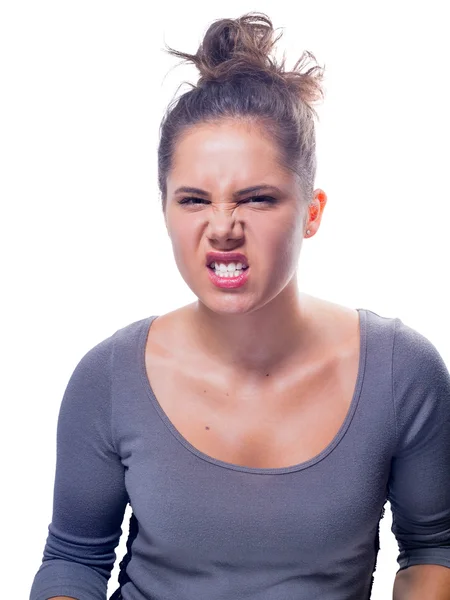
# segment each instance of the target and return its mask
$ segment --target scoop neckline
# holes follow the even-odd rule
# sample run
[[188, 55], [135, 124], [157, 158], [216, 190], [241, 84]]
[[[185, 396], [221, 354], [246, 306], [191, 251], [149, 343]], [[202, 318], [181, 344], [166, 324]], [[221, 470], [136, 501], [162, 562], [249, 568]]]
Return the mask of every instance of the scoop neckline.
[[243, 466], [215, 458], [203, 452], [194, 446], [179, 432], [161, 406], [153, 390], [146, 371], [145, 358], [146, 344], [152, 323], [157, 319], [159, 315], [153, 315], [144, 319], [137, 345], [139, 371], [144, 389], [161, 419], [169, 431], [186, 449], [199, 458], [212, 464], [227, 469], [248, 473], [261, 474], [283, 474], [302, 470], [312, 466], [327, 457], [341, 441], [348, 429], [355, 413], [360, 398], [366, 365], [367, 343], [367, 310], [362, 308], [357, 308], [359, 316], [359, 329], [360, 351], [357, 377], [351, 402], [343, 423], [330, 443], [320, 452], [310, 459], [294, 465], [283, 467], [270, 468]]

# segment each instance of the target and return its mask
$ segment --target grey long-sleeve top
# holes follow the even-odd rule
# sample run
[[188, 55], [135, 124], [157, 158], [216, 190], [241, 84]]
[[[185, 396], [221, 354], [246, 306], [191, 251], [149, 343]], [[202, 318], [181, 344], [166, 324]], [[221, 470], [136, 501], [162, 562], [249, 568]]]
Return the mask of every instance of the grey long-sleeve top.
[[358, 376], [347, 418], [330, 444], [311, 460], [285, 468], [259, 468], [239, 466], [212, 458], [192, 446], [171, 423], [155, 397], [145, 371], [144, 355], [146, 339], [154, 316], [131, 323], [90, 349], [76, 365], [63, 396], [58, 419], [53, 512], [42, 560], [33, 582], [29, 600], [45, 600], [51, 596], [66, 595], [82, 600], [105, 600], [127, 502], [132, 507], [126, 553], [120, 564], [119, 587], [123, 600], [369, 600], [379, 547], [379, 526], [387, 499], [391, 505], [393, 517], [392, 531], [399, 545], [398, 570], [417, 564], [437, 564], [450, 568], [450, 374], [441, 356], [427, 338], [397, 318], [383, 317], [367, 309], [359, 309], [361, 347]]

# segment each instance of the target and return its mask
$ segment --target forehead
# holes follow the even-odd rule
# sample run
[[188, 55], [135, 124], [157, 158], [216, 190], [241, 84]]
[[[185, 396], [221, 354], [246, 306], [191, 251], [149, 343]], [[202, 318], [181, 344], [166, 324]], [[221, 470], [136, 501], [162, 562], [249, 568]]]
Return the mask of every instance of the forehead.
[[272, 183], [288, 183], [292, 175], [282, 167], [277, 146], [258, 126], [246, 123], [225, 121], [218, 124], [198, 124], [185, 131], [177, 142], [173, 155], [172, 168], [168, 178], [168, 187], [184, 184], [210, 188], [233, 186], [240, 187], [270, 179]]

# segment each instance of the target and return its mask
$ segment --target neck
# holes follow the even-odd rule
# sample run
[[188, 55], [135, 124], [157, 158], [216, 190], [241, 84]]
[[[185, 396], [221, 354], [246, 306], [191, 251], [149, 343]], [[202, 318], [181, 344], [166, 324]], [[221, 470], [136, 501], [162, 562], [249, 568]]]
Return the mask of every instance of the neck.
[[311, 297], [298, 291], [296, 277], [294, 277], [279, 295], [261, 308], [245, 313], [216, 313], [199, 301], [190, 305], [189, 329], [196, 348], [207, 355], [209, 360], [221, 367], [230, 367], [236, 377], [264, 380], [268, 373], [286, 363], [292, 355], [310, 346], [311, 333], [308, 327], [311, 305]]

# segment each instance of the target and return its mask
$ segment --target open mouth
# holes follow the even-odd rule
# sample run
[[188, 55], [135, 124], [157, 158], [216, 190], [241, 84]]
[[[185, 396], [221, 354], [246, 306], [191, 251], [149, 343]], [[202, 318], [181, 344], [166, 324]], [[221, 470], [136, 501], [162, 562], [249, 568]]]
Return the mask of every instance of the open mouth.
[[216, 287], [229, 290], [242, 287], [246, 285], [248, 281], [250, 268], [248, 266], [239, 268], [235, 266], [233, 271], [232, 269], [226, 271], [215, 266], [207, 265], [208, 269], [208, 275], [211, 281]]
[[241, 276], [249, 267], [244, 265], [241, 263], [228, 263], [230, 264], [218, 263], [213, 262], [209, 265], [206, 266], [214, 272], [216, 276], [223, 278], [233, 278]]

